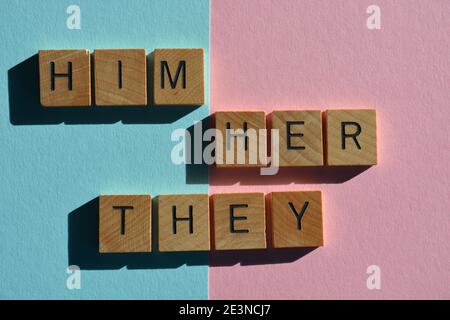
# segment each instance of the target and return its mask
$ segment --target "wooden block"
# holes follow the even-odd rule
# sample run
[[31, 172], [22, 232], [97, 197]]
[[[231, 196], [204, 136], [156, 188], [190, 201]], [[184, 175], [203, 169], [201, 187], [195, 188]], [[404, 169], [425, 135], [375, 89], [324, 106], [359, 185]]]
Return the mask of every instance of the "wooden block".
[[263, 193], [231, 193], [227, 194], [216, 194], [212, 196], [213, 202], [214, 245], [216, 250], [224, 250], [255, 249], [266, 248], [265, 215], [265, 202]]
[[[272, 124], [271, 129], [279, 129], [279, 167], [308, 166], [319, 166], [323, 165], [323, 153], [322, 126], [321, 111], [274, 111], [272, 114]], [[274, 151], [272, 149], [272, 156]]]
[[322, 204], [320, 191], [314, 191], [310, 192], [271, 192], [271, 223], [273, 248], [302, 247], [314, 247], [323, 246]]
[[99, 252], [104, 253], [146, 252], [151, 252], [151, 195], [101, 195], [99, 202]]
[[88, 50], [40, 50], [39, 55], [40, 100], [42, 106], [47, 107], [60, 107], [91, 106], [90, 54]]
[[[264, 112], [215, 112], [215, 128], [221, 135], [222, 139], [216, 139], [216, 167], [259, 167], [267, 165], [266, 159], [260, 157], [260, 153], [266, 155], [267, 146], [266, 121]], [[240, 129], [241, 131], [227, 133], [227, 128], [234, 130]], [[264, 128], [264, 131], [259, 130]]]
[[168, 251], [195, 251], [210, 250], [209, 205], [209, 196], [206, 194], [185, 194], [181, 195], [158, 195], [158, 226], [159, 251], [163, 252]]
[[327, 164], [331, 166], [356, 165], [377, 165], [377, 145], [376, 122], [376, 110], [326, 110], [326, 126]]
[[99, 106], [147, 106], [147, 74], [146, 53], [145, 49], [125, 49], [103, 50], [94, 50], [94, 66], [95, 88], [95, 103]]
[[154, 105], [183, 105], [192, 106], [204, 104], [204, 56], [203, 49], [155, 49], [154, 54]]

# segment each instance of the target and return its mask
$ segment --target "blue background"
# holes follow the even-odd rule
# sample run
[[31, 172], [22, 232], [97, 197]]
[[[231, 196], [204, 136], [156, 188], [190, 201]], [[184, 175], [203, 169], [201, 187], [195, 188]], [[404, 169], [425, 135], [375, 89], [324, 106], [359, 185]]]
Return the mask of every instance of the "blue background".
[[[125, 298], [174, 298], [206, 299], [208, 290], [207, 253], [189, 254], [149, 254], [100, 256], [97, 252], [97, 195], [102, 194], [117, 194], [208, 193], [208, 181], [206, 169], [172, 165], [170, 153], [175, 143], [171, 141], [171, 132], [176, 128], [188, 128], [196, 121], [207, 117], [209, 112], [209, 0], [149, 1], [140, 0], [122, 1], [73, 1], [47, 0], [43, 1], [1, 1], [0, 38], [2, 46], [0, 64], [0, 153], [0, 241], [0, 298]], [[149, 54], [156, 48], [173, 48], [198, 47], [205, 49], [206, 89], [206, 104], [198, 109], [153, 107], [141, 108], [43, 110], [39, 107], [37, 55], [38, 49], [55, 49], [86, 48], [92, 51], [96, 48], [146, 48]], [[66, 7], [75, 3], [81, 7], [82, 30], [69, 30], [66, 26]], [[68, 290], [66, 285], [68, 263], [81, 265], [81, 290]]]

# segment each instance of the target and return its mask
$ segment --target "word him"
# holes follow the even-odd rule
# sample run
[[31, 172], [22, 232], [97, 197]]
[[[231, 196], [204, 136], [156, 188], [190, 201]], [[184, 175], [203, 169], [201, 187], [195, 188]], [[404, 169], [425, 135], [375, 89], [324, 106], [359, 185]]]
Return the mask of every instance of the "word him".
[[[96, 49], [92, 55], [92, 60], [89, 50], [39, 50], [40, 103], [43, 107], [79, 107], [92, 105], [91, 74], [91, 59], [93, 64], [95, 106], [147, 106], [147, 57], [145, 49]], [[153, 65], [153, 104], [158, 105], [196, 106], [204, 104], [204, 56], [203, 49], [155, 49], [152, 55]]]

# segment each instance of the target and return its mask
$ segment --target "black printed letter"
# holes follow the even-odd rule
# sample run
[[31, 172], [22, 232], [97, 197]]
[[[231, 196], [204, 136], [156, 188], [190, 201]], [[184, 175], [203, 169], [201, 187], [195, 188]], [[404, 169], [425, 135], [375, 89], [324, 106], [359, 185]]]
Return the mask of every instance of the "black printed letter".
[[[354, 141], [358, 149], [362, 149], [357, 139], [357, 137], [361, 132], [361, 126], [356, 122], [342, 122], [341, 125], [341, 137], [342, 149], [346, 150], [346, 138], [352, 138]], [[354, 133], [350, 134], [346, 133], [346, 126], [351, 126], [349, 125], [356, 127], [356, 131]]]
[[120, 210], [121, 212], [121, 235], [124, 235], [125, 233], [125, 214], [126, 210], [133, 210], [133, 206], [113, 206], [113, 209], [116, 210]]
[[172, 206], [173, 227], [173, 234], [176, 234], [177, 232], [177, 222], [180, 221], [189, 221], [189, 233], [192, 234], [193, 232], [193, 207], [191, 204], [189, 207], [189, 217], [187, 218], [177, 218], [176, 213], [176, 206]]
[[230, 232], [233, 233], [248, 233], [249, 231], [248, 229], [244, 229], [236, 230], [234, 226], [234, 221], [237, 220], [247, 220], [247, 217], [245, 216], [237, 216], [239, 217], [234, 216], [234, 209], [237, 208], [247, 208], [248, 206], [248, 204], [231, 204], [230, 207]]

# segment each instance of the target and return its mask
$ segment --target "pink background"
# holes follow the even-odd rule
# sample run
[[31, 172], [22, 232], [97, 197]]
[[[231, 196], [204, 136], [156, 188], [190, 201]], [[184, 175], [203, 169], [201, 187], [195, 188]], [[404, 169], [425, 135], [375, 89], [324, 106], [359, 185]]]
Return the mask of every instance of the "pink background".
[[[372, 107], [377, 109], [379, 165], [361, 172], [321, 169], [284, 171], [274, 177], [261, 177], [255, 172], [211, 170], [210, 193], [227, 192], [291, 190], [322, 190], [325, 246], [308, 253], [298, 250], [239, 253], [211, 255], [210, 282], [210, 298], [286, 299], [341, 298], [373, 299], [384, 298], [450, 298], [449, 191], [450, 140], [448, 127], [450, 122], [450, 0], [423, 0], [367, 1], [221, 0], [212, 2], [211, 32], [212, 60], [211, 112], [222, 110], [265, 110], [267, 114], [276, 109], [297, 108], [318, 108]], [[367, 30], [366, 25], [366, 9], [371, 3], [381, 7], [381, 30]], [[381, 268], [381, 290], [368, 290], [366, 286], [366, 268], [374, 264]]]

